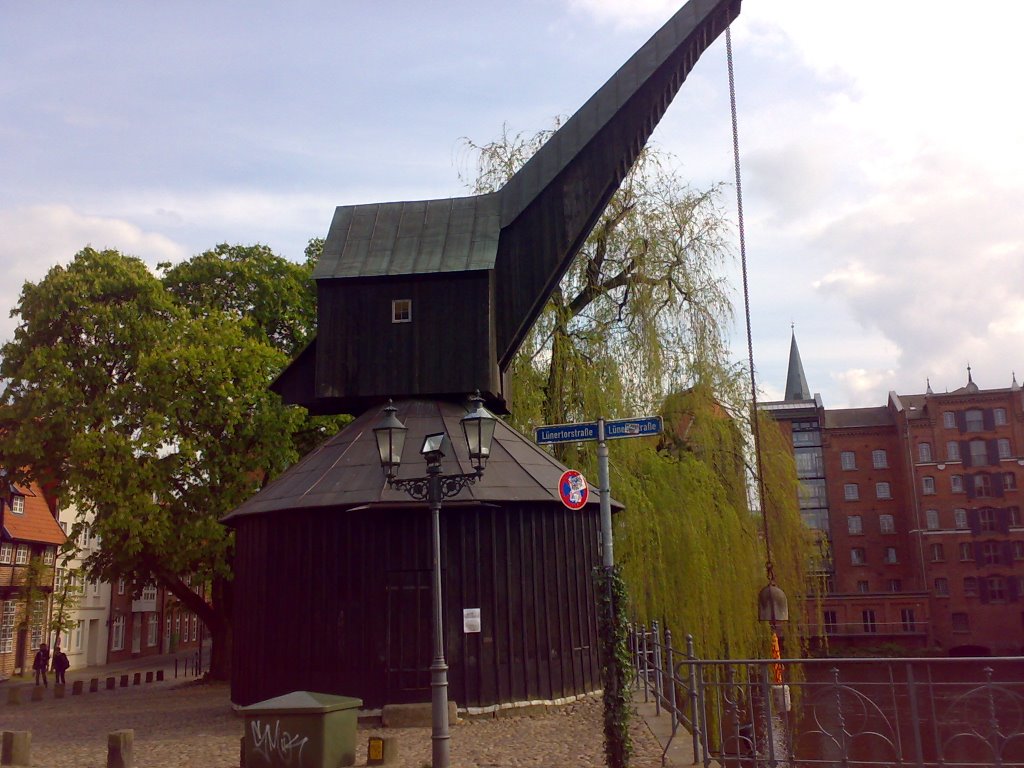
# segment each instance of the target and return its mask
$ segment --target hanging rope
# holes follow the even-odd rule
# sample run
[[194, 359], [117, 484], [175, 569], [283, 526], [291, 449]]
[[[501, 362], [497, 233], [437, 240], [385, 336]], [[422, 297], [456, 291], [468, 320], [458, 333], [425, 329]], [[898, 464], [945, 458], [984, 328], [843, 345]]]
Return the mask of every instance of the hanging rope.
[[753, 352], [748, 277], [746, 253], [739, 142], [734, 70], [731, 36], [731, 28], [726, 28], [726, 44], [732, 128], [739, 239], [747, 345], [753, 415], [752, 424], [756, 462], [757, 488], [762, 511], [763, 531], [766, 554], [766, 571], [769, 583], [774, 584], [775, 578], [772, 560], [767, 513], [767, 502], [763, 479], [763, 467], [758, 412], [758, 405]]

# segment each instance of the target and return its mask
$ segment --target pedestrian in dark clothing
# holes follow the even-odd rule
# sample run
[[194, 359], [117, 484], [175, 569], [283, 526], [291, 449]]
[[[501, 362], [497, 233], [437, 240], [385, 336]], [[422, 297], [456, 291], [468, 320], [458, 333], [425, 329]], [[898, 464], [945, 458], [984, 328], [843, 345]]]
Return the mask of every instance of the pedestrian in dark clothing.
[[65, 685], [65, 671], [69, 668], [70, 664], [66, 654], [58, 647], [55, 651], [53, 659], [52, 667], [55, 673], [55, 685]]
[[39, 647], [34, 659], [33, 666], [35, 673], [35, 683], [37, 687], [41, 680], [44, 687], [48, 687], [47, 669], [49, 665], [49, 650], [47, 644], [43, 643]]

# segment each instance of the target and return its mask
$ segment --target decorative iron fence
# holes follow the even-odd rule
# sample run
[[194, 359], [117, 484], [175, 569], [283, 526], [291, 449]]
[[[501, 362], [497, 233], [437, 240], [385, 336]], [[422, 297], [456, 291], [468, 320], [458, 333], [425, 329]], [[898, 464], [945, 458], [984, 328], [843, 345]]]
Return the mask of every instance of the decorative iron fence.
[[659, 715], [671, 717], [673, 738], [692, 738], [695, 762], [710, 766], [714, 761], [728, 768], [767, 768], [808, 766], [954, 768], [985, 766], [1024, 768], [1024, 657], [960, 658], [866, 658], [706, 660], [694, 657], [692, 636], [687, 636], [684, 650], [674, 648], [671, 633], [654, 625], [633, 627], [630, 638], [638, 686], [646, 701], [654, 701]]

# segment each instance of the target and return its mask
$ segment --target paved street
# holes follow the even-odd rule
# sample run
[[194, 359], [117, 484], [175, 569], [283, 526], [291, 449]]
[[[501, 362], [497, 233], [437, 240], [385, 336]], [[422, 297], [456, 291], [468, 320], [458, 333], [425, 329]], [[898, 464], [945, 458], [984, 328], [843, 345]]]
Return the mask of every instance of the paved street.
[[[0, 730], [31, 730], [33, 765], [48, 768], [105, 768], [107, 732], [128, 727], [135, 730], [135, 760], [139, 768], [169, 768], [174, 767], [233, 768], [239, 765], [239, 744], [244, 722], [231, 711], [227, 685], [169, 680], [165, 682], [74, 696], [56, 701], [50, 688], [44, 701], [7, 705], [6, 683], [0, 686]], [[496, 768], [500, 766], [603, 766], [600, 699], [591, 699], [543, 716], [461, 722], [452, 728], [453, 765], [468, 768]], [[356, 765], [365, 765], [367, 740], [370, 735], [395, 736], [399, 742], [398, 768], [421, 768], [430, 761], [429, 728], [417, 729], [359, 729]], [[634, 728], [635, 768], [655, 768], [661, 765], [661, 747], [641, 720]]]

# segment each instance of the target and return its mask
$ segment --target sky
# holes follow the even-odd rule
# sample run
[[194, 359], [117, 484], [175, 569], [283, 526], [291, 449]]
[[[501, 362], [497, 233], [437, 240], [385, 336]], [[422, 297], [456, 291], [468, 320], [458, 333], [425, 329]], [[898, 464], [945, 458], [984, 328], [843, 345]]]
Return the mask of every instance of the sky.
[[[120, 250], [152, 264], [185, 259], [221, 243], [266, 243], [281, 255], [298, 260], [309, 237], [326, 235], [336, 205], [459, 196], [474, 166], [461, 138], [483, 143], [500, 137], [502, 126], [530, 134], [573, 112], [680, 6], [663, 0], [587, 0], [322, 2], [139, 2], [10, 0], [0, 4], [0, 290], [0, 341], [10, 338], [18, 320], [7, 316], [25, 281], [36, 281], [87, 245]], [[952, 391], [966, 383], [968, 363], [980, 388], [1007, 387], [1013, 373], [1024, 383], [1024, 108], [1019, 97], [1019, 31], [1024, 25], [1024, 2], [981, 0], [970, 5], [940, 0], [745, 0], [733, 34], [754, 359], [762, 398], [781, 398], [794, 327], [810, 387], [831, 408], [884, 405], [888, 392]], [[728, 281], [734, 292], [737, 323], [730, 332], [737, 360], [746, 361], [725, 42], [724, 35], [701, 57], [652, 137], [697, 189], [724, 182], [721, 204], [732, 222]]]

